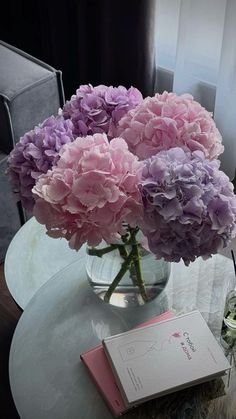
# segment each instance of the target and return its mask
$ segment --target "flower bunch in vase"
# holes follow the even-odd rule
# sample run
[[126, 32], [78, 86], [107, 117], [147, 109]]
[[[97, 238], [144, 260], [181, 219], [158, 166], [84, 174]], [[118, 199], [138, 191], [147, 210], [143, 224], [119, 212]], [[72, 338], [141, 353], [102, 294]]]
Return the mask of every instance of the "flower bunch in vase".
[[[227, 245], [236, 234], [236, 198], [233, 191], [233, 186], [226, 175], [219, 168], [220, 164], [217, 158], [224, 150], [220, 133], [216, 127], [211, 114], [189, 95], [178, 95], [167, 92], [143, 99], [140, 92], [132, 87], [128, 90], [121, 86], [117, 88], [102, 86], [93, 87], [89, 85], [80, 87], [55, 118], [51, 117], [21, 139], [10, 155], [8, 172], [12, 180], [14, 190], [19, 194], [24, 205], [32, 210], [38, 222], [45, 225], [49, 236], [56, 238], [64, 237], [72, 248], [78, 250], [85, 243], [88, 247], [88, 254], [96, 260], [104, 260], [114, 254], [119, 255], [119, 262], [115, 270], [110, 266], [107, 276], [111, 278], [103, 297], [106, 301], [110, 300], [117, 287], [128, 276], [143, 302], [154, 296], [149, 290], [142, 262], [144, 255], [152, 255], [153, 259], [167, 263], [183, 261], [187, 265], [199, 257], [208, 258]], [[102, 276], [101, 265], [94, 264], [98, 275]]]

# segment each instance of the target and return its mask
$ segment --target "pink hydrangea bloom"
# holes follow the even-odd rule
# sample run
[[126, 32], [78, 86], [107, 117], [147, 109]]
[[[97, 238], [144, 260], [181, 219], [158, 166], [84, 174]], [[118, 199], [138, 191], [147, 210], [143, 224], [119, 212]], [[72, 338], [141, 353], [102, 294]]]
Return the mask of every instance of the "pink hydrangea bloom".
[[120, 138], [115, 138], [109, 143], [106, 134], [94, 134], [94, 135], [76, 139], [73, 143], [65, 145], [60, 152], [61, 158], [53, 168], [39, 178], [33, 190], [36, 201], [34, 209], [34, 215], [39, 222], [46, 225], [48, 234], [53, 237], [65, 237], [72, 248], [79, 249], [83, 243], [87, 242], [89, 246], [97, 246], [103, 239], [112, 243], [117, 237], [118, 233], [123, 233], [123, 222], [128, 223], [134, 227], [142, 216], [142, 204], [138, 184], [141, 178], [143, 163], [138, 161], [136, 156], [129, 152], [126, 142]]
[[130, 150], [141, 159], [148, 158], [162, 150], [166, 150], [177, 146], [192, 152], [198, 150], [202, 151], [207, 159], [213, 159], [217, 157], [223, 152], [224, 148], [221, 142], [222, 138], [216, 126], [211, 113], [201, 106], [198, 102], [194, 101], [192, 96], [188, 94], [178, 96], [174, 93], [165, 92], [162, 94], [157, 94], [153, 97], [148, 97], [135, 108], [129, 111], [119, 122], [116, 134], [125, 139], [128, 144]]

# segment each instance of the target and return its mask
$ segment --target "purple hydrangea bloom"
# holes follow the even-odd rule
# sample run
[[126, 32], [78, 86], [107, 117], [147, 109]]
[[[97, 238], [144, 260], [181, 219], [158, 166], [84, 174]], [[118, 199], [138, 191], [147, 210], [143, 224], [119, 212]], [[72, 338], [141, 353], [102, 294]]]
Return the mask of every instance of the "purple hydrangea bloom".
[[180, 148], [174, 148], [167, 151], [162, 151], [145, 161], [140, 189], [142, 196], [144, 208], [144, 217], [142, 229], [148, 240], [149, 247], [158, 259], [162, 257], [168, 261], [180, 262], [181, 257], [186, 265], [200, 256], [207, 258], [216, 253], [223, 247], [227, 246], [229, 242], [236, 234], [236, 197], [233, 191], [233, 186], [229, 179], [219, 168], [219, 160], [207, 160], [201, 151], [192, 152], [192, 156], [189, 152], [185, 152]]
[[42, 173], [46, 173], [59, 158], [59, 151], [64, 144], [69, 143], [74, 140], [73, 131], [73, 123], [69, 120], [65, 120], [60, 116], [57, 117], [51, 116], [38, 126], [24, 135], [16, 145], [10, 154], [8, 161], [8, 169], [7, 169], [13, 189], [13, 191], [17, 193], [22, 202], [22, 204], [27, 210], [32, 211], [34, 204], [34, 199], [32, 193], [32, 189], [37, 179]]
[[101, 85], [94, 87], [90, 85], [81, 85], [79, 89], [77, 89], [76, 94], [72, 96], [70, 101], [67, 101], [63, 108], [62, 113], [63, 117], [67, 119], [71, 119], [74, 125], [74, 133], [78, 136], [82, 136], [91, 135], [95, 133], [106, 133], [110, 139], [114, 136], [117, 124], [122, 117], [130, 110], [136, 107], [142, 100], [142, 95], [138, 89], [131, 87], [128, 90], [122, 86], [117, 87]]

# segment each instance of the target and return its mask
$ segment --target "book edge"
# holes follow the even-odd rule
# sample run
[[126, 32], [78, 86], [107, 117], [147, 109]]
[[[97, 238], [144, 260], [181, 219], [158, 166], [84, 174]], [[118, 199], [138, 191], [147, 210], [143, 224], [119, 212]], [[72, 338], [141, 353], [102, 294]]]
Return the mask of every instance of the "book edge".
[[153, 400], [153, 399], [162, 397], [166, 395], [170, 394], [189, 388], [193, 387], [197, 385], [202, 384], [206, 382], [209, 382], [217, 378], [220, 378], [226, 374], [226, 370], [222, 370], [222, 371], [216, 374], [211, 374], [213, 375], [203, 377], [200, 379], [194, 380], [190, 382], [185, 383], [179, 386], [170, 388], [159, 393], [153, 393], [152, 395], [145, 397], [144, 398], [128, 402], [127, 406], [133, 406], [137, 406], [137, 404], [141, 404], [149, 400]]
[[[199, 310], [195, 310], [188, 313], [185, 313], [180, 315], [176, 315], [173, 317], [163, 320], [159, 321], [159, 322], [144, 326], [140, 327], [136, 327], [124, 332], [111, 336], [105, 337], [102, 341], [103, 346], [106, 342], [107, 342], [120, 337], [121, 336], [137, 333], [137, 330], [142, 331], [140, 330], [145, 329], [155, 327], [160, 324], [167, 322], [170, 322], [181, 318], [184, 317], [192, 315], [196, 313], [199, 313], [203, 319], [205, 321], [202, 315]], [[214, 338], [216, 337], [212, 334]]]
[[[103, 390], [96, 378], [96, 377], [92, 372], [87, 363], [85, 358], [84, 357], [82, 353], [80, 356], [80, 357], [82, 361], [89, 373], [97, 389], [100, 393], [105, 403], [109, 406], [110, 410], [115, 417], [118, 417], [127, 412], [130, 408], [125, 406], [125, 409], [119, 410], [116, 411], [113, 406], [109, 399], [110, 398], [107, 398], [106, 394]], [[88, 352], [90, 352], [89, 350]]]
[[[106, 356], [112, 371], [114, 376], [123, 400], [126, 408], [130, 406], [134, 406], [134, 404], [131, 405], [129, 402], [124, 390], [118, 374], [117, 373], [116, 369], [113, 363], [110, 355], [105, 346], [104, 348], [105, 354]], [[136, 403], [135, 401], [134, 403]]]

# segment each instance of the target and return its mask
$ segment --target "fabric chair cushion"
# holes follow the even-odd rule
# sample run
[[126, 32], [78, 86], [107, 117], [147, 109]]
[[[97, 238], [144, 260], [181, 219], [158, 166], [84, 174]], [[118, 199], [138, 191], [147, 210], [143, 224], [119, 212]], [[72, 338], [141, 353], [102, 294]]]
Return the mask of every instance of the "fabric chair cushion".
[[12, 192], [8, 177], [5, 173], [7, 166], [7, 158], [9, 153], [22, 136], [51, 115], [57, 115], [59, 107], [62, 107], [64, 103], [64, 95], [61, 72], [27, 54], [0, 40], [0, 262], [4, 259], [10, 241], [21, 225], [29, 216], [23, 212], [20, 203], [16, 203], [15, 198]]
[[64, 101], [64, 94], [60, 71], [58, 71], [37, 59], [1, 41], [0, 42], [0, 117], [1, 121], [0, 134], [0, 149], [6, 153], [10, 152], [16, 143], [24, 133], [30, 130], [49, 116], [57, 114], [59, 107], [63, 105]]

